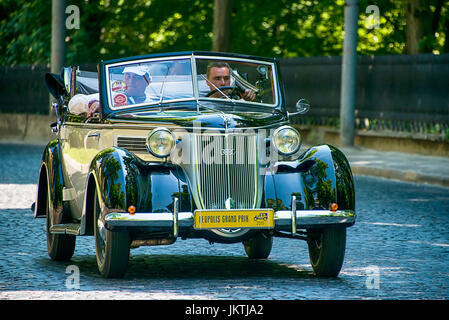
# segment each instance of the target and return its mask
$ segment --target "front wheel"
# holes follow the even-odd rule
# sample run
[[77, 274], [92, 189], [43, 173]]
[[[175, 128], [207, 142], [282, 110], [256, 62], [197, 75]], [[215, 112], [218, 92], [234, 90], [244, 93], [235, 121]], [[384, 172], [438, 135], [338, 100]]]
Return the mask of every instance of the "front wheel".
[[308, 230], [309, 238], [308, 245], [310, 261], [313, 269], [317, 276], [328, 277], [337, 277], [343, 264], [346, 244], [346, 228], [325, 228], [327, 229], [313, 230]]
[[69, 261], [74, 253], [76, 240], [76, 236], [64, 234], [52, 234], [50, 231], [51, 226], [55, 223], [55, 218], [52, 213], [52, 209], [50, 207], [50, 199], [48, 196], [47, 200], [46, 211], [46, 231], [47, 245], [48, 253], [51, 259], [57, 261]]
[[243, 242], [244, 248], [247, 255], [250, 259], [264, 259], [268, 258], [272, 248], [273, 241], [273, 237], [260, 233], [246, 241]]
[[129, 260], [130, 244], [129, 232], [115, 232], [106, 229], [101, 219], [101, 211], [97, 194], [95, 195], [94, 208], [94, 224], [95, 226], [94, 231], [96, 251], [96, 258], [99, 271], [102, 276], [106, 278], [122, 278], [126, 272]]

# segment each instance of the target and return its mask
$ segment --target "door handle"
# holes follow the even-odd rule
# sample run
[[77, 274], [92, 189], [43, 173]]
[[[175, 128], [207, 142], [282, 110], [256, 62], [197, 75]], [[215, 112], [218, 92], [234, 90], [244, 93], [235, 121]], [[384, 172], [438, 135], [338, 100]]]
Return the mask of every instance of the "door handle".
[[97, 132], [88, 133], [84, 138], [84, 148], [87, 148], [87, 140], [90, 138], [95, 138], [98, 142], [100, 137], [100, 132], [97, 131]]
[[100, 133], [98, 132], [94, 132], [96, 133], [91, 133], [86, 136], [89, 138], [98, 138], [100, 137]]

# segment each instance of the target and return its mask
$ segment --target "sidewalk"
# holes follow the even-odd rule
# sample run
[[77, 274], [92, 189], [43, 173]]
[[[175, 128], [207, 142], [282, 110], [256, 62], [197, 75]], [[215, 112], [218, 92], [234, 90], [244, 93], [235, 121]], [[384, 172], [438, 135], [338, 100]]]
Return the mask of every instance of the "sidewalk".
[[[445, 157], [427, 156], [415, 154], [396, 152], [388, 152], [358, 147], [348, 148], [336, 147], [343, 152], [348, 159], [350, 163], [353, 175], [364, 175], [417, 183], [429, 184], [443, 186], [449, 188], [449, 158]], [[43, 148], [47, 142], [42, 140], [34, 143], [14, 140], [4, 141], [0, 140], [0, 145], [9, 143], [28, 145], [41, 145]], [[303, 148], [307, 149], [310, 145], [304, 145]]]
[[394, 152], [389, 152], [379, 151], [357, 147], [352, 148], [339, 148], [347, 157], [350, 163], [352, 171], [354, 175], [363, 175], [380, 177], [410, 182], [431, 184], [449, 187], [449, 158]]

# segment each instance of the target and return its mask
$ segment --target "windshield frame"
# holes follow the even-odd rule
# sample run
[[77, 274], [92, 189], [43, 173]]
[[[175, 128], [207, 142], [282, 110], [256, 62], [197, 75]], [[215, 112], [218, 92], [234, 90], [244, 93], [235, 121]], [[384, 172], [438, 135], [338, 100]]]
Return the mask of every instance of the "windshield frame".
[[[176, 60], [189, 60], [192, 64], [191, 55], [185, 55], [183, 56], [169, 56], [153, 58], [146, 58], [127, 61], [118, 62], [106, 65], [105, 76], [106, 87], [108, 106], [112, 111], [116, 111], [133, 108], [147, 106], [153, 106], [157, 107], [164, 103], [170, 103], [182, 101], [195, 101], [194, 89], [193, 76], [191, 78], [192, 81], [193, 95], [191, 98], [186, 98], [172, 99], [165, 101], [160, 102], [159, 100], [155, 101], [132, 104], [120, 106], [114, 106], [112, 99], [112, 94], [110, 78], [110, 69], [116, 67], [121, 67], [129, 65], [142, 64], [149, 62], [171, 61]], [[190, 67], [192, 71], [192, 66], [190, 66]]]
[[[213, 102], [226, 105], [240, 105], [241, 107], [256, 108], [261, 107], [273, 109], [283, 109], [283, 105], [284, 101], [281, 81], [279, 71], [279, 65], [276, 59], [230, 54], [207, 52], [179, 52], [181, 53], [158, 54], [153, 55], [124, 58], [101, 62], [99, 66], [99, 74], [100, 80], [103, 84], [100, 83], [100, 99], [103, 106], [104, 115], [130, 110], [136, 111], [140, 109], [155, 108], [164, 108], [164, 105], [175, 104], [179, 102], [196, 102], [197, 105], [202, 102]], [[194, 96], [176, 99], [162, 99], [162, 103], [159, 101], [153, 101], [114, 107], [112, 99], [111, 83], [109, 79], [110, 73], [110, 68], [129, 65], [163, 61], [174, 61], [176, 60], [190, 60], [191, 75], [193, 95]], [[206, 60], [221, 60], [255, 64], [268, 65], [271, 69], [271, 81], [274, 103], [264, 103], [252, 101], [214, 98], [200, 96], [197, 71], [197, 59]]]
[[[212, 55], [195, 55], [195, 65], [191, 64], [195, 69], [195, 78], [198, 79], [198, 76], [196, 68], [196, 60], [200, 60], [233, 61], [245, 63], [257, 64], [261, 64], [270, 66], [272, 73], [272, 77], [271, 82], [273, 86], [274, 103], [264, 103], [251, 101], [241, 100], [236, 100], [229, 97], [229, 99], [215, 98], [200, 96], [199, 95], [198, 87], [195, 95], [199, 101], [203, 100], [208, 101], [217, 101], [221, 102], [225, 101], [233, 103], [243, 103], [247, 105], [256, 106], [261, 106], [273, 108], [278, 108], [280, 99], [279, 96], [279, 88], [277, 71], [275, 63], [256, 59], [243, 58], [235, 57], [227, 57]], [[198, 83], [195, 85], [198, 86]], [[193, 78], [193, 72], [192, 75]]]

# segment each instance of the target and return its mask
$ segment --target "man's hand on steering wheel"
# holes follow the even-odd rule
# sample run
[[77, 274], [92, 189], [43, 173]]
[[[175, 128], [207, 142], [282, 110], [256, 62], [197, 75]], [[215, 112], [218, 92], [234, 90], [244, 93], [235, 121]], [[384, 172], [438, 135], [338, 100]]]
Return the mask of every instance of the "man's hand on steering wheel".
[[227, 95], [227, 92], [224, 92], [231, 89], [231, 95], [233, 92], [235, 88], [236, 90], [236, 87], [232, 86], [224, 86], [220, 87], [210, 91], [210, 92], [206, 94], [206, 97], [210, 97], [215, 95], [218, 93], [220, 94], [214, 97], [219, 97], [223, 95], [223, 94]]
[[253, 91], [249, 89], [246, 89], [242, 94], [239, 90], [239, 94], [244, 100], [249, 101], [255, 101], [256, 99], [256, 93]]
[[[218, 92], [222, 93], [228, 95], [232, 98], [236, 94], [242, 98], [247, 101], [255, 101], [256, 97], [256, 93], [253, 91], [249, 89], [247, 89], [244, 91], [237, 86], [224, 86], [210, 91], [206, 96], [206, 97], [210, 97], [214, 95]], [[227, 91], [230, 90], [232, 91], [228, 94], [223, 91]]]

